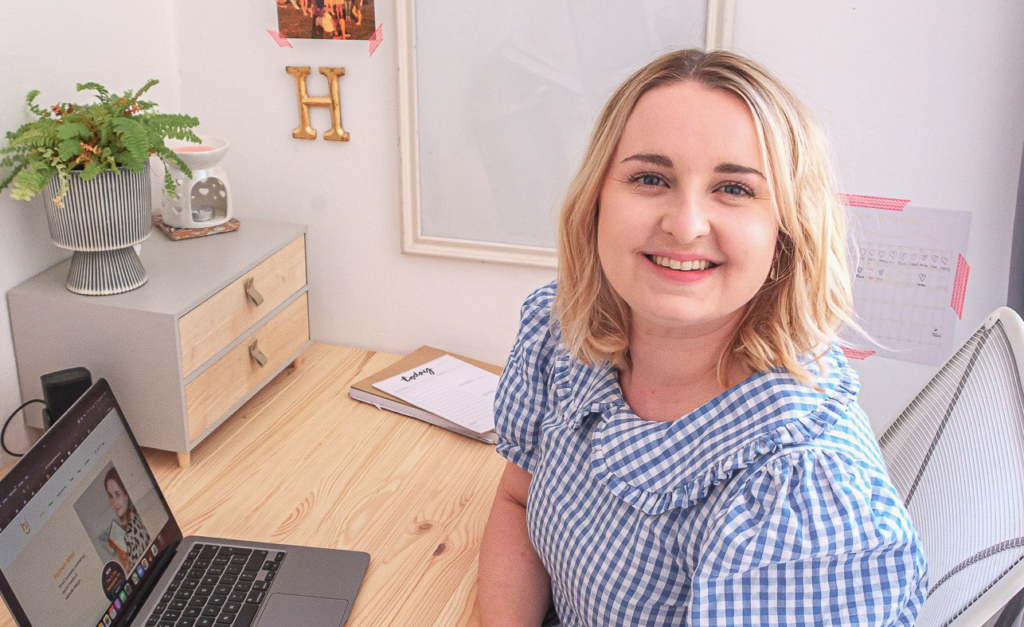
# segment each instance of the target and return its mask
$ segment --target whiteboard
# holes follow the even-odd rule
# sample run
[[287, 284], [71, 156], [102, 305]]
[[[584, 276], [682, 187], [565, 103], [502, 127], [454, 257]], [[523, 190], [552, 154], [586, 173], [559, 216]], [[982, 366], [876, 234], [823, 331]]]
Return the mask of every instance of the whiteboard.
[[636, 3], [606, 0], [525, 0], [499, 3], [453, 0], [443, 3], [399, 0], [400, 93], [403, 189], [403, 252], [554, 266], [557, 216], [565, 191], [582, 160], [589, 134], [606, 100], [622, 80], [660, 54], [684, 47], [705, 47], [711, 16], [718, 15], [720, 0], [641, 0]]

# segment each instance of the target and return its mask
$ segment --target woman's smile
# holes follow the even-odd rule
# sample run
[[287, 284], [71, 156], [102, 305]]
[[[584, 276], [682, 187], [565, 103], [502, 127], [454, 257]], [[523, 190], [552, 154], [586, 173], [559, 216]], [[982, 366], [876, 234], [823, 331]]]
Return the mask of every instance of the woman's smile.
[[644, 254], [654, 267], [652, 271], [665, 280], [683, 283], [693, 283], [709, 277], [720, 265], [705, 259], [691, 259], [682, 260], [675, 256], [652, 254]]

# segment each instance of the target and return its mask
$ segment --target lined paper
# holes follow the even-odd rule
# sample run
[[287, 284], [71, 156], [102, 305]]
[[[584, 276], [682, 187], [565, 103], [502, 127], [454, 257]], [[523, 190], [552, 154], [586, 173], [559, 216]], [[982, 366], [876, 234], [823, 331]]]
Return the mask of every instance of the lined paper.
[[374, 384], [375, 388], [442, 417], [477, 433], [485, 433], [494, 429], [493, 407], [499, 376], [448, 355], [444, 355], [420, 366]]

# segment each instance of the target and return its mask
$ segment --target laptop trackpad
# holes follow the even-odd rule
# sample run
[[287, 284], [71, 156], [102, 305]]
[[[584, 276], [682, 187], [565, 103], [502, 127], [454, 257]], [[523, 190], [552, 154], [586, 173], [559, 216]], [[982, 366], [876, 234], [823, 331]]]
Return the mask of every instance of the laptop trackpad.
[[281, 627], [299, 625], [306, 627], [340, 627], [345, 617], [349, 604], [347, 600], [286, 594], [272, 594], [267, 600], [267, 605], [258, 622], [258, 627]]

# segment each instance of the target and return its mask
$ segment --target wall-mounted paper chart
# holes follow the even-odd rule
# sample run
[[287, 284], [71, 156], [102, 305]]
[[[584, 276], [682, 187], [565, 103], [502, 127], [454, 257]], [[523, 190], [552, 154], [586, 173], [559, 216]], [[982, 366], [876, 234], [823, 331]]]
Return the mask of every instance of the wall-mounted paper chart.
[[968, 268], [965, 260], [971, 219], [971, 212], [908, 206], [905, 201], [844, 195], [856, 250], [853, 287], [855, 313], [866, 330], [884, 348], [872, 347], [878, 355], [896, 359], [936, 365], [943, 363], [952, 354], [955, 325], [961, 315]]

